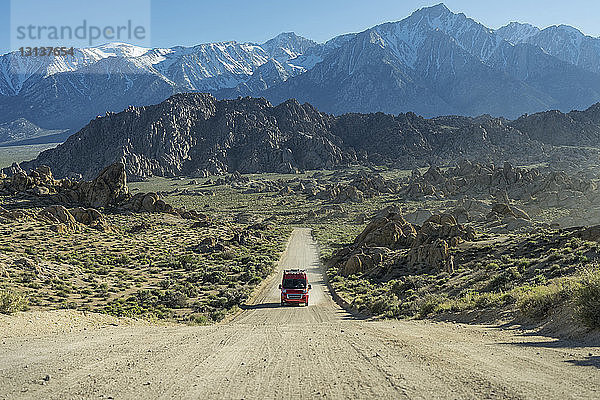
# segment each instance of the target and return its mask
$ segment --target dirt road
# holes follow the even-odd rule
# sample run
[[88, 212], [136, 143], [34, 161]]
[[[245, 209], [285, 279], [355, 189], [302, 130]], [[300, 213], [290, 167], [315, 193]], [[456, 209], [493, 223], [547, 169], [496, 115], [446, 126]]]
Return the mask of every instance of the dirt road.
[[67, 399], [71, 398], [118, 399], [184, 398], [188, 399], [373, 398], [398, 399], [405, 398], [436, 399], [481, 398], [590, 399], [600, 397], [600, 348], [579, 346], [544, 337], [523, 335], [516, 331], [505, 331], [490, 327], [419, 321], [374, 322], [354, 319], [331, 300], [321, 275], [316, 247], [307, 229], [296, 229], [292, 235], [288, 249], [282, 259], [282, 266], [307, 268], [313, 288], [310, 307], [279, 307], [278, 276], [267, 282], [248, 308], [227, 324], [203, 327], [161, 326], [107, 326], [76, 329], [70, 333], [22, 333], [17, 326], [4, 326], [0, 356], [0, 399]]

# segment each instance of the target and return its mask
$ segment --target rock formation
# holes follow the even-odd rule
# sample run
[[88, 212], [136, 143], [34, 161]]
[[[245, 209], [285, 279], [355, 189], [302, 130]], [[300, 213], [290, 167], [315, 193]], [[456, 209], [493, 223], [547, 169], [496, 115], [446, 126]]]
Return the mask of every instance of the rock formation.
[[[206, 224], [210, 223], [209, 218], [205, 215], [192, 210], [176, 208], [167, 203], [156, 193], [138, 193], [132, 196], [128, 191], [125, 167], [123, 163], [115, 163], [103, 169], [99, 175], [91, 181], [77, 181], [66, 178], [59, 180], [54, 179], [52, 173], [48, 167], [44, 166], [37, 167], [28, 174], [21, 170], [15, 170], [15, 174], [8, 178], [0, 179], [0, 190], [9, 194], [22, 193], [50, 206], [45, 209], [40, 213], [40, 217], [57, 224], [61, 224], [70, 229], [73, 224], [72, 218], [76, 221], [98, 229], [105, 230], [107, 225], [97, 209], [112, 208], [137, 212], [167, 213], [177, 215], [183, 218], [195, 220]], [[27, 214], [21, 211], [8, 211], [0, 208], [0, 218], [6, 220], [23, 218]], [[75, 207], [69, 211], [65, 206]], [[46, 190], [42, 191], [36, 190], [42, 187]]]
[[[446, 165], [462, 158], [499, 162], [503, 160], [524, 163], [546, 161], [556, 148], [544, 143], [540, 134], [532, 137], [516, 128], [530, 126], [521, 122], [512, 124], [501, 118], [442, 117], [426, 119], [409, 112], [395, 116], [381, 113], [369, 114], [346, 114], [338, 117], [320, 112], [310, 105], [291, 100], [274, 107], [266, 99], [246, 98], [218, 101], [209, 94], [176, 94], [158, 105], [131, 108], [95, 119], [57, 148], [45, 151], [35, 160], [20, 165], [28, 171], [42, 165], [49, 165], [58, 177], [82, 175], [86, 180], [94, 177], [106, 167], [116, 162], [124, 163], [128, 175], [138, 179], [152, 175], [163, 176], [186, 175], [196, 177], [240, 172], [244, 173], [269, 172], [294, 173], [301, 170], [326, 169], [353, 163], [374, 164], [390, 164], [404, 169], [428, 165]], [[435, 173], [433, 169], [424, 182], [415, 182], [413, 194], [430, 195]], [[3, 172], [9, 176], [15, 173], [14, 168]], [[573, 151], [561, 149], [561, 157]], [[578, 154], [578, 159], [585, 159], [589, 154]]]
[[427, 269], [452, 271], [454, 267], [450, 249], [457, 246], [464, 241], [474, 241], [476, 232], [471, 227], [458, 224], [453, 216], [448, 214], [439, 214], [433, 215], [420, 227], [410, 224], [400, 214], [397, 206], [391, 206], [378, 213], [359, 235], [355, 239], [352, 245], [341, 249], [335, 253], [331, 260], [334, 265], [339, 265], [338, 272], [344, 275], [348, 275], [364, 273], [380, 265], [394, 252], [400, 252], [401, 256], [396, 261], [396, 265], [392, 268], [423, 268]]

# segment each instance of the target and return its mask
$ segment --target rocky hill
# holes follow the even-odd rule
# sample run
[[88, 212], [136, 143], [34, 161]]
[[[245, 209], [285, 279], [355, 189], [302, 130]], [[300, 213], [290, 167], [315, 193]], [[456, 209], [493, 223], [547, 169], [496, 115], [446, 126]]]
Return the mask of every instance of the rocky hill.
[[299, 168], [304, 169], [331, 167], [356, 161], [356, 155], [344, 148], [342, 140], [331, 133], [331, 125], [336, 119], [309, 106], [290, 101], [275, 107], [263, 99], [248, 98], [228, 101], [218, 101], [209, 94], [183, 94], [176, 95], [157, 105], [137, 108], [131, 107], [120, 113], [97, 118], [55, 150], [42, 153], [36, 160], [24, 164], [25, 169], [40, 165], [50, 165], [57, 176], [81, 174], [87, 178], [93, 177], [104, 167], [116, 161], [124, 161], [129, 175], [140, 177], [152, 175], [166, 176], [181, 175], [203, 176], [224, 173], [228, 171], [255, 172], [267, 171], [292, 172]]
[[246, 98], [219, 101], [209, 94], [178, 94], [157, 105], [130, 108], [120, 113], [97, 118], [58, 147], [44, 152], [35, 160], [23, 163], [21, 167], [28, 170], [44, 165], [50, 166], [58, 177], [82, 175], [86, 178], [93, 178], [105, 167], [115, 162], [124, 162], [129, 175], [133, 177], [186, 175], [203, 176], [239, 171], [243, 173], [268, 172], [292, 173], [299, 170], [331, 168], [358, 163], [410, 168], [431, 165], [447, 165], [462, 159], [495, 162], [532, 163], [558, 159], [566, 160], [570, 153], [579, 158], [590, 158], [590, 150], [558, 150], [553, 145], [563, 143], [556, 140], [557, 135], [547, 135], [556, 119], [565, 122], [556, 128], [562, 130], [562, 142], [579, 142], [582, 124], [588, 128], [585, 145], [593, 146], [600, 132], [600, 121], [594, 107], [587, 111], [573, 114], [549, 113], [527, 116], [513, 122], [487, 116], [475, 118], [452, 116], [427, 119], [411, 113], [395, 115], [379, 114], [346, 114], [338, 117], [320, 112], [309, 104], [300, 104], [293, 99], [274, 107], [266, 99]]
[[583, 111], [574, 111], [567, 113], [562, 113], [556, 110], [552, 111], [543, 112], [531, 115], [525, 115], [510, 124], [515, 128], [527, 133], [532, 139], [536, 139], [554, 145], [581, 146], [587, 146], [598, 147], [600, 144], [600, 102]]

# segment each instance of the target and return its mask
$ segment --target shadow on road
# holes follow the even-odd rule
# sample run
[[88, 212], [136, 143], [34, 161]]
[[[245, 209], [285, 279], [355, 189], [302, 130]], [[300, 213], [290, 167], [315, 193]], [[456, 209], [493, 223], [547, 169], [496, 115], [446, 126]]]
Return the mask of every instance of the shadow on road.
[[504, 342], [499, 344], [513, 345], [512, 346], [530, 347], [553, 348], [579, 348], [596, 346], [596, 343], [580, 342], [558, 339], [560, 340], [542, 341], [534, 341], [512, 342]]
[[566, 362], [579, 366], [592, 366], [597, 368], [600, 369], [600, 356], [589, 356], [582, 360], [567, 360]]
[[[542, 342], [528, 341], [515, 343], [507, 342], [499, 343], [502, 344], [523, 347], [555, 348], [569, 348], [574, 349], [592, 346], [588, 343], [581, 343], [565, 340], [555, 340], [553, 341], [540, 341]], [[600, 369], [600, 356], [595, 356], [590, 353], [585, 359], [575, 360], [577, 359], [567, 360], [564, 361], [568, 363], [579, 366], [592, 366]]]
[[268, 303], [263, 303], [251, 305], [242, 305], [239, 307], [243, 310], [248, 310], [265, 309], [280, 308], [282, 307], [279, 302], [270, 302]]

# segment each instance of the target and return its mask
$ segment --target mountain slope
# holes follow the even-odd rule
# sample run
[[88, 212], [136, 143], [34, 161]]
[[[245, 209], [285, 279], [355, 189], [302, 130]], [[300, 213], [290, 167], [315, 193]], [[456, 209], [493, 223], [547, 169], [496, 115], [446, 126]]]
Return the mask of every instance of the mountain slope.
[[[21, 57], [19, 53], [10, 53], [0, 57], [0, 122], [10, 122], [20, 118], [25, 118], [45, 128], [80, 128], [92, 118], [110, 111], [119, 111], [130, 105], [144, 105], [158, 103], [174, 93], [186, 91], [200, 91], [205, 92], [234, 87], [248, 80], [257, 68], [269, 62], [278, 63], [277, 59], [284, 61], [315, 45], [315, 43], [296, 35], [281, 35], [265, 44], [266, 50], [256, 44], [229, 42], [203, 44], [189, 48], [151, 49], [117, 43], [87, 49], [75, 50], [75, 57]], [[299, 66], [293, 68], [286, 66], [290, 74], [302, 73], [305, 69]]]
[[462, 14], [455, 14], [443, 5], [420, 9], [404, 20], [380, 25], [359, 34], [346, 41], [314, 68], [299, 76], [266, 90], [262, 95], [275, 102], [294, 96], [304, 101], [308, 101], [328, 112], [341, 113], [352, 111], [381, 111], [395, 113], [412, 110], [420, 114], [431, 116], [453, 113], [468, 115], [489, 114], [514, 118], [522, 114], [555, 108], [566, 111], [576, 108], [584, 108], [600, 100], [600, 75], [589, 71], [548, 54], [538, 47], [527, 43], [513, 44], [495, 32]]
[[542, 49], [547, 53], [565, 62], [579, 67], [593, 73], [600, 73], [600, 38], [596, 38], [584, 35], [582, 32], [573, 27], [564, 25], [552, 26], [541, 30], [528, 24], [522, 24], [514, 22], [497, 30], [498, 35], [515, 44], [522, 43], [526, 43], [534, 45]]

